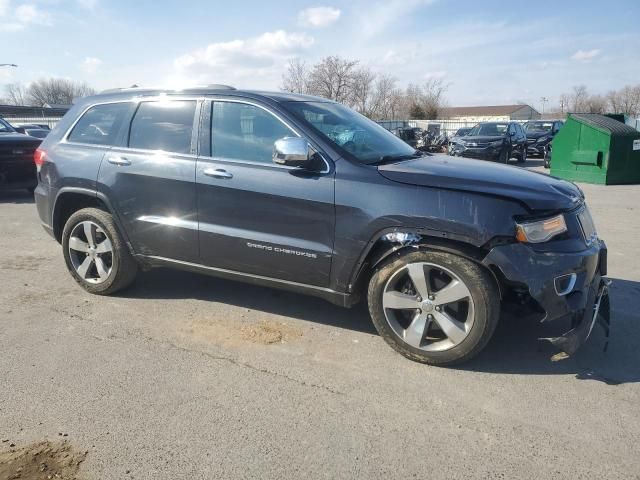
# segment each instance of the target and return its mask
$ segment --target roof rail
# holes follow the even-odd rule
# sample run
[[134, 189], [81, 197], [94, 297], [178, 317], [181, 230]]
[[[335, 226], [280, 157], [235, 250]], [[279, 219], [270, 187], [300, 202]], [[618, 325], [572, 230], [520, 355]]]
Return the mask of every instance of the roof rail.
[[[182, 89], [170, 88], [163, 88], [159, 87], [151, 88], [144, 88], [134, 84], [129, 87], [123, 87], [108, 89], [101, 91], [100, 94], [113, 93], [129, 90], [150, 90], [148, 91], [157, 90], [180, 90]], [[202, 85], [188, 86], [184, 88], [185, 90], [194, 89], [201, 89], [230, 90], [236, 90], [236, 88], [232, 86], [221, 84], [211, 84], [207, 85]]]
[[210, 84], [206, 86], [208, 88], [222, 90], [236, 90], [236, 88], [232, 86], [221, 84]]

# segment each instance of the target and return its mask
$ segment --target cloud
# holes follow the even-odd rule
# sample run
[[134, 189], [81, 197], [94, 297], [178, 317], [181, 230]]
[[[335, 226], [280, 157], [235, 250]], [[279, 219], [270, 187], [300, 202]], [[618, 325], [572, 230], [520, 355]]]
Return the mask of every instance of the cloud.
[[325, 27], [333, 23], [338, 20], [341, 14], [341, 10], [333, 7], [323, 6], [318, 7], [313, 7], [300, 11], [298, 15], [298, 20], [301, 25], [308, 27], [314, 27], [316, 28]]
[[383, 0], [375, 3], [368, 3], [360, 8], [358, 15], [360, 23], [360, 31], [366, 37], [372, 37], [384, 31], [389, 27], [393, 25], [401, 18], [408, 15], [418, 9], [425, 6], [431, 5], [436, 0]]
[[207, 83], [224, 81], [229, 82], [241, 81], [250, 79], [254, 87], [258, 83], [264, 84], [267, 78], [273, 79], [274, 74], [280, 71], [281, 65], [286, 58], [304, 51], [313, 45], [314, 38], [304, 33], [289, 33], [283, 30], [279, 30], [272, 32], [268, 32], [256, 37], [214, 43], [181, 56], [175, 59], [174, 64], [176, 74], [169, 79], [169, 83]]
[[601, 49], [593, 49], [588, 51], [584, 50], [579, 50], [573, 54], [571, 58], [574, 60], [582, 62], [590, 62], [601, 53]]
[[92, 74], [96, 73], [98, 69], [103, 62], [99, 59], [94, 57], [86, 57], [82, 63], [81, 63], [79, 68], [85, 72], [85, 73]]
[[2, 20], [0, 23], [0, 32], [17, 32], [23, 30], [30, 25], [39, 25], [50, 26], [52, 23], [49, 13], [41, 10], [36, 5], [30, 4], [24, 4], [14, 8], [10, 8], [10, 4], [9, 0], [0, 0], [0, 16]]
[[98, 0], [76, 0], [79, 6], [80, 6], [89, 10], [93, 10], [97, 5], [98, 4]]
[[36, 6], [32, 4], [23, 4], [15, 9], [15, 16], [19, 23], [26, 25], [31, 24], [47, 25], [51, 25], [49, 14], [46, 12], [42, 11]]

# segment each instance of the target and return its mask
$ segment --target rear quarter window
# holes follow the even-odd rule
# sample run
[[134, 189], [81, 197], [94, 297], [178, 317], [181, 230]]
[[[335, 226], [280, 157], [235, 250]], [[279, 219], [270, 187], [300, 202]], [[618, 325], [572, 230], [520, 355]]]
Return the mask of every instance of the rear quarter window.
[[73, 128], [68, 137], [68, 141], [85, 144], [104, 145], [114, 145], [117, 135], [125, 120], [129, 111], [131, 104], [127, 102], [109, 104], [97, 105], [90, 108], [85, 112]]

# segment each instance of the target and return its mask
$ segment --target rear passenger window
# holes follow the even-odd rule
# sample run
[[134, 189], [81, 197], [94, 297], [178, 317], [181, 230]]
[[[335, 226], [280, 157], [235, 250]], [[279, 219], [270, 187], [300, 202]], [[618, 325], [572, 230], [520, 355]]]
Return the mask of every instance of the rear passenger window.
[[116, 137], [128, 112], [131, 107], [131, 103], [114, 103], [110, 104], [97, 105], [88, 109], [76, 124], [68, 137], [68, 141], [87, 144], [108, 145], [114, 145]]
[[191, 152], [191, 143], [196, 105], [196, 101], [160, 101], [158, 102], [142, 102], [139, 107], [132, 121], [129, 138], [129, 147], [134, 148], [153, 150], [161, 150], [176, 153], [187, 154]]
[[212, 157], [244, 160], [271, 164], [274, 144], [276, 140], [297, 135], [273, 115], [261, 108], [252, 105], [232, 102], [217, 102], [213, 103], [212, 128]]

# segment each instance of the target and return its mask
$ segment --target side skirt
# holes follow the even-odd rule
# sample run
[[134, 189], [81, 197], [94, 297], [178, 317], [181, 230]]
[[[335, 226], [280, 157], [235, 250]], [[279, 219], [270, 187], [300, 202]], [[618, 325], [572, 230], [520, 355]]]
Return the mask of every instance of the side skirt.
[[174, 268], [208, 275], [251, 284], [261, 286], [275, 288], [322, 298], [336, 305], [343, 307], [352, 307], [357, 301], [356, 295], [338, 292], [332, 289], [279, 279], [219, 268], [162, 257], [141, 255], [138, 254], [134, 257], [143, 264], [153, 267], [156, 266], [166, 266]]

